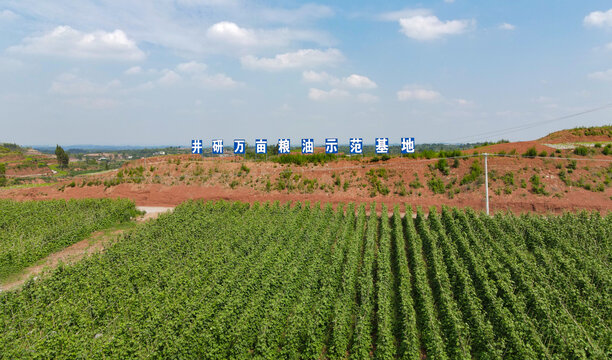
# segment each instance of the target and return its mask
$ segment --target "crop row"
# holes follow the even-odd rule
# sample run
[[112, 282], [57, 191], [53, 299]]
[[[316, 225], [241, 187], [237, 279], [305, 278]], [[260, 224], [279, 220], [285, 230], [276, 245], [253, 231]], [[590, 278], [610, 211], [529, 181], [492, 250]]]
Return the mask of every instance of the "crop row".
[[172, 213], [131, 231], [106, 252], [60, 269], [46, 279], [28, 282], [21, 290], [0, 295], [0, 353], [9, 358], [137, 357], [184, 358], [266, 358], [489, 359], [555, 359], [608, 358], [611, 350], [610, 251], [612, 215], [568, 214], [558, 217], [499, 215], [489, 217], [470, 210], [444, 209], [426, 214], [420, 209], [394, 207], [389, 218], [386, 206], [378, 216], [374, 207], [356, 206], [265, 203], [261, 204], [186, 202]]
[[137, 214], [134, 203], [128, 200], [94, 199], [84, 199], [82, 200], [68, 200], [30, 201], [22, 202], [7, 200], [0, 200], [0, 280], [13, 273], [18, 271], [51, 253], [61, 249], [83, 239], [94, 231], [104, 229], [128, 221]]

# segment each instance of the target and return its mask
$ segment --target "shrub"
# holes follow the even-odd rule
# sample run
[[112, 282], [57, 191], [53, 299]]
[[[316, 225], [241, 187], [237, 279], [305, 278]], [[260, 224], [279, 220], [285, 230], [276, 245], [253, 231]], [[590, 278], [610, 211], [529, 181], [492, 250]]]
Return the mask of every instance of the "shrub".
[[433, 193], [438, 194], [443, 194], [445, 191], [445, 187], [443, 182], [440, 178], [434, 177], [428, 181], [427, 184], [429, 188]]
[[537, 156], [537, 151], [535, 147], [530, 147], [532, 148], [528, 148], [526, 152], [522, 155], [525, 157], [533, 157]]
[[406, 196], [408, 193], [404, 183], [403, 180], [401, 180], [395, 183], [395, 194], [397, 194], [401, 196]]
[[589, 150], [587, 147], [583, 146], [579, 146], [574, 149], [574, 154], [581, 156], [585, 156], [588, 155]]
[[512, 172], [506, 172], [501, 178], [505, 185], [510, 186], [516, 185], [515, 184], [514, 173]]
[[334, 185], [340, 187], [341, 185], [341, 180], [339, 175], [337, 175], [335, 176]]
[[316, 154], [305, 155], [303, 154], [288, 154], [277, 156], [272, 157], [271, 161], [282, 164], [293, 164], [301, 166], [308, 163], [321, 164], [336, 160], [337, 158], [335, 154], [318, 153]]
[[5, 163], [0, 163], [0, 186], [5, 186], [7, 182], [7, 180], [5, 176], [6, 168], [6, 167]]
[[372, 169], [366, 174], [368, 178], [368, 182], [369, 182], [372, 188], [371, 189], [370, 196], [375, 196], [377, 191], [383, 195], [387, 195], [390, 191], [388, 187], [380, 181], [380, 178], [387, 179], [388, 175], [387, 170], [383, 168], [378, 169]]
[[539, 153], [538, 156], [541, 157], [545, 157], [549, 154], [545, 151], [543, 151]]
[[415, 189], [422, 188], [423, 186], [420, 182], [419, 178], [417, 173], [414, 174], [415, 178], [416, 179], [409, 183], [409, 185], [410, 187]]
[[435, 165], [435, 168], [439, 170], [443, 175], [449, 175], [449, 168], [447, 160], [444, 158], [440, 159], [439, 159]]
[[372, 177], [378, 177], [387, 180], [389, 176], [388, 170], [385, 168], [380, 168], [376, 169], [372, 169], [367, 172], [366, 175]]
[[378, 188], [379, 192], [383, 195], [387, 195], [391, 192], [390, 191], [387, 185], [381, 183], [379, 187]]
[[470, 168], [470, 172], [463, 177], [460, 183], [462, 185], [468, 184], [475, 181], [481, 177], [484, 173], [484, 171], [481, 166], [479, 161], [475, 160], [471, 165]]
[[545, 187], [540, 178], [538, 174], [534, 174], [530, 179], [530, 181], [532, 185], [532, 190], [531, 190], [534, 194], [543, 195], [548, 195], [544, 188]]

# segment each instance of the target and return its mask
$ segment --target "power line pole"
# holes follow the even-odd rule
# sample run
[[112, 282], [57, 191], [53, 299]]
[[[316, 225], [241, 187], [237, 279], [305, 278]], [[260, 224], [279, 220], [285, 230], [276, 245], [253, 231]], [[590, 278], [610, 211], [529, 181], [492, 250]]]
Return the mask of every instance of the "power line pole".
[[484, 152], [485, 175], [485, 186], [486, 206], [486, 214], [489, 215], [489, 200], [488, 181], [488, 167], [487, 160], [488, 154]]

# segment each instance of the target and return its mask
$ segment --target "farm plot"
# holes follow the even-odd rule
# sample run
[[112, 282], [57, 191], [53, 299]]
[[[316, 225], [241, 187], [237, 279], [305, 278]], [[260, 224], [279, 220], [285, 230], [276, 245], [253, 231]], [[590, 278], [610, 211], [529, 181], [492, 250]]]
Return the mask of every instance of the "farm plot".
[[21, 202], [5, 200], [0, 200], [0, 280], [13, 273], [20, 270], [53, 252], [61, 249], [83, 239], [91, 233], [129, 220], [138, 213], [132, 201], [126, 200], [93, 199], [71, 200], [31, 201]]
[[481, 358], [552, 359], [609, 358], [612, 344], [612, 272], [610, 268], [612, 217], [586, 213], [556, 217], [500, 215], [489, 217], [467, 210], [443, 209], [442, 213], [431, 212], [427, 218], [419, 209], [414, 220], [410, 207], [403, 218], [396, 207], [391, 217], [366, 214], [365, 205], [338, 208], [296, 205], [187, 202], [152, 222], [131, 231], [114, 246], [75, 265], [60, 268], [48, 279], [30, 282], [20, 291], [0, 294], [0, 351], [6, 358], [145, 358], [347, 358], [414, 359]]

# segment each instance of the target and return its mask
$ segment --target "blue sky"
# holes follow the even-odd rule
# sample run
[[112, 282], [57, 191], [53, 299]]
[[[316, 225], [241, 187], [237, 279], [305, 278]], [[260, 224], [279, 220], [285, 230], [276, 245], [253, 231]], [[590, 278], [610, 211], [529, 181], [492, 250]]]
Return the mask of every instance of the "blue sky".
[[[416, 137], [417, 142], [445, 142], [498, 140], [477, 134], [550, 119], [612, 103], [612, 6], [609, 1], [491, 1], [443, 0], [427, 2], [391, 1], [345, 1], [327, 2], [215, 0], [177, 0], [151, 1], [88, 0], [70, 1], [0, 0], [0, 140], [26, 144], [188, 145], [191, 138], [232, 140], [239, 137], [251, 142], [256, 138], [314, 138], [321, 143], [325, 137], [338, 137], [342, 144], [355, 135], [371, 143], [375, 137]], [[612, 124], [612, 108], [502, 136], [511, 140], [532, 139], [563, 127]]]

